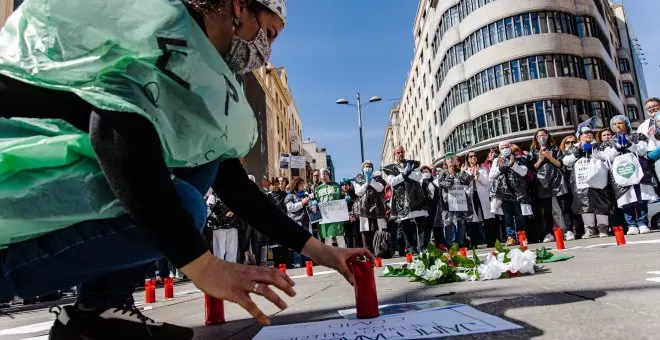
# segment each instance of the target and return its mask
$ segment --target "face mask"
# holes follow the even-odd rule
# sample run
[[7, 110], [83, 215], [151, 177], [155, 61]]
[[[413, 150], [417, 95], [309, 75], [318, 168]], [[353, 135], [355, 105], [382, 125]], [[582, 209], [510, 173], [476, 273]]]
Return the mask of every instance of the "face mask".
[[547, 142], [548, 137], [543, 137], [539, 136], [537, 139], [539, 143], [542, 147], [545, 147]]
[[508, 157], [510, 156], [512, 151], [511, 148], [505, 148], [507, 149], [502, 149], [501, 151], [501, 155], [504, 157]]
[[371, 175], [373, 171], [373, 169], [371, 168], [363, 168], [363, 173], [368, 176], [369, 175]]
[[271, 49], [266, 34], [263, 29], [259, 29], [256, 37], [251, 41], [244, 40], [235, 35], [233, 36], [229, 53], [226, 58], [226, 61], [230, 69], [235, 73], [240, 75], [245, 74], [266, 64], [270, 57]]
[[426, 172], [422, 174], [423, 179], [429, 179], [431, 178], [431, 174], [430, 173], [426, 173]]

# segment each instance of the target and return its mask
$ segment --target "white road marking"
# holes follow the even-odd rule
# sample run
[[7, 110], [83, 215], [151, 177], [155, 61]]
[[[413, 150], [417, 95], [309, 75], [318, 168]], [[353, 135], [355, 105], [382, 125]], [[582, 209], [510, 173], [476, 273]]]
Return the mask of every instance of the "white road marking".
[[49, 336], [47, 335], [42, 335], [44, 336], [33, 337], [21, 339], [18, 340], [48, 340]]
[[[317, 276], [326, 275], [336, 273], [338, 272], [334, 270], [330, 270], [328, 271], [315, 272], [313, 273], [314, 275], [312, 276]], [[292, 279], [301, 278], [309, 277], [306, 274], [305, 275], [301, 275], [293, 276], [289, 277]]]
[[660, 283], [660, 277], [656, 277], [654, 278], [648, 278], [645, 280], [649, 281], [656, 282]]
[[660, 271], [649, 271], [651, 272], [647, 272], [647, 274], [656, 275], [660, 275]]
[[0, 330], [0, 335], [11, 335], [26, 334], [40, 332], [50, 329], [53, 325], [53, 321], [48, 321], [46, 322], [42, 322], [14, 328]]

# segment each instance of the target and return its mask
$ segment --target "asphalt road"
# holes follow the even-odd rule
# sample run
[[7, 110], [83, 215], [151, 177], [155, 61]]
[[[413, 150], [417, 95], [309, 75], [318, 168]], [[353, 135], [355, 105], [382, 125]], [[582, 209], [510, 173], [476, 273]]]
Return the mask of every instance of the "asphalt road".
[[[576, 256], [569, 261], [542, 265], [548, 269], [544, 273], [512, 279], [482, 282], [463, 282], [429, 288], [417, 283], [411, 283], [405, 278], [376, 278], [380, 304], [419, 301], [437, 298], [470, 305], [483, 312], [498, 316], [523, 327], [524, 329], [460, 337], [467, 339], [637, 339], [660, 339], [660, 233], [653, 234], [627, 237], [628, 245], [621, 247], [615, 246], [614, 237], [566, 242], [566, 253]], [[355, 307], [353, 289], [337, 273], [324, 268], [315, 267], [315, 277], [305, 277], [304, 269], [290, 270], [289, 274], [296, 282], [297, 297], [285, 299], [290, 307], [281, 312], [261, 298], [255, 299], [265, 312], [273, 316], [273, 324], [286, 324], [338, 318], [338, 310]], [[136, 299], [145, 314], [157, 320], [184, 325], [195, 328], [197, 339], [251, 339], [261, 327], [236, 305], [226, 304], [227, 324], [205, 328], [204, 323], [203, 295], [190, 284], [176, 286], [175, 299], [144, 305], [142, 293], [136, 293]], [[44, 339], [54, 318], [45, 308], [0, 315], [0, 340]], [[162, 300], [162, 289], [158, 289], [157, 299]], [[401, 262], [400, 258], [385, 262]]]

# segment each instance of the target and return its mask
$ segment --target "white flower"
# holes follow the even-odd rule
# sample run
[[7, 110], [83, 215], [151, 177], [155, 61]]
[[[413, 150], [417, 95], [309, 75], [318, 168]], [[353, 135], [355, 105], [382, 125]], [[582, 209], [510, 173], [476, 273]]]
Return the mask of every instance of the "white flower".
[[424, 274], [426, 270], [426, 269], [423, 262], [420, 260], [416, 260], [409, 264], [408, 268], [413, 270], [415, 271], [415, 275], [420, 276]]
[[536, 256], [534, 252], [527, 250], [524, 253], [518, 249], [513, 249], [509, 252], [509, 256], [511, 260], [509, 270], [514, 273], [518, 272], [522, 274], [535, 274], [534, 267], [536, 263]]
[[461, 280], [465, 281], [469, 280], [474, 281], [475, 277], [474, 275], [471, 276], [466, 273], [461, 272], [457, 272], [456, 274]]
[[447, 263], [442, 262], [442, 260], [440, 259], [436, 259], [436, 260], [434, 265], [439, 267], [440, 268], [447, 265], [445, 264]]
[[499, 279], [503, 272], [505, 272], [508, 270], [506, 265], [502, 262], [498, 261], [498, 259], [494, 256], [490, 255], [486, 257], [486, 261], [477, 267], [478, 272], [481, 280], [486, 280]]
[[385, 269], [383, 271], [383, 275], [386, 275], [390, 273], [389, 268], [390, 267], [385, 267]]
[[443, 275], [442, 269], [441, 271], [442, 266], [437, 265], [437, 261], [436, 263], [427, 270], [426, 270], [422, 276], [425, 279], [429, 280], [433, 280], [440, 279]]

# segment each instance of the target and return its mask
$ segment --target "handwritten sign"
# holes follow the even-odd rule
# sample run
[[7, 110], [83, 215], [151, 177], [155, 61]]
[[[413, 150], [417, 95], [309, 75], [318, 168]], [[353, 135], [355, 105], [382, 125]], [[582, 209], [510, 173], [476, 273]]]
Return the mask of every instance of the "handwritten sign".
[[306, 165], [306, 157], [304, 156], [291, 156], [290, 159], [290, 168], [293, 169], [305, 169]]
[[435, 309], [384, 316], [372, 319], [354, 320], [341, 319], [288, 325], [265, 327], [256, 335], [255, 340], [283, 340], [342, 339], [360, 340], [379, 339], [394, 339], [398, 340], [413, 339], [426, 339], [448, 337], [454, 337], [464, 335], [518, 329], [522, 327], [497, 317], [479, 311], [466, 305], [456, 305]]
[[468, 205], [466, 192], [466, 188], [464, 185], [456, 184], [452, 188], [448, 190], [448, 201], [449, 211], [458, 212], [463, 212], [468, 211]]
[[340, 222], [348, 221], [349, 219], [348, 209], [346, 201], [342, 199], [319, 203], [319, 208], [323, 217], [320, 223], [324, 224]]
[[580, 158], [575, 164], [574, 169], [575, 173], [576, 189], [585, 189], [589, 187], [588, 183], [590, 162], [588, 158]]

